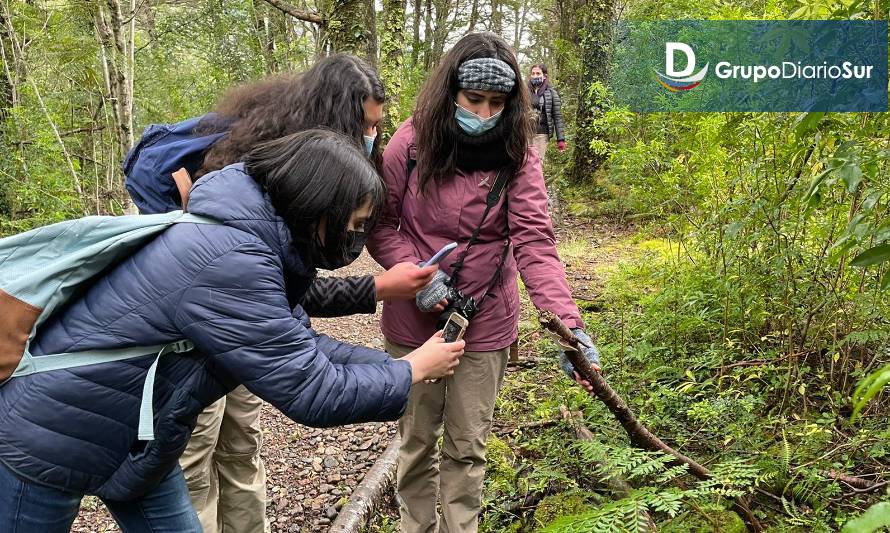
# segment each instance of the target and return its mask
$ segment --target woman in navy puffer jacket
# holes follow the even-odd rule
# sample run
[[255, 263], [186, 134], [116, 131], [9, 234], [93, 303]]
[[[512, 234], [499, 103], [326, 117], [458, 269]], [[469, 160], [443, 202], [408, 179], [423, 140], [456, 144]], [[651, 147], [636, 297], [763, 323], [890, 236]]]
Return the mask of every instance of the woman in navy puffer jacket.
[[392, 360], [384, 352], [344, 344], [313, 331], [298, 303], [314, 275], [314, 266], [340, 266], [354, 260], [364, 243], [364, 231], [384, 196], [383, 184], [356, 143], [336, 133], [310, 130], [261, 145], [241, 162], [205, 176], [191, 189], [189, 212], [218, 220], [221, 225], [177, 224], [98, 280], [85, 294], [42, 326], [30, 349], [34, 355], [162, 344], [186, 337], [197, 346], [193, 352], [161, 358], [154, 390], [155, 441], [139, 442], [136, 429], [143, 381], [155, 356], [14, 378], [0, 388], [0, 531], [68, 531], [84, 494], [95, 494], [103, 500], [125, 532], [160, 531], [201, 531], [177, 463], [201, 410], [240, 383], [299, 423], [319, 427], [399, 418], [405, 408], [412, 383], [451, 373], [463, 351], [463, 343], [444, 343], [438, 334], [406, 359]]

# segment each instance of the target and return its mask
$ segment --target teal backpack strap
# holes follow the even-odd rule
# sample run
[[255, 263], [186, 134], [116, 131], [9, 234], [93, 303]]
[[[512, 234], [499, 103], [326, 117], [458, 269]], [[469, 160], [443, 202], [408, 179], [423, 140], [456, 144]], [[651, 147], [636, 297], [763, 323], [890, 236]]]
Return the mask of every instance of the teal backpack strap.
[[143, 387], [143, 392], [140, 407], [140, 413], [138, 423], [138, 439], [144, 441], [149, 441], [154, 440], [153, 423], [153, 395], [155, 378], [158, 364], [161, 358], [166, 355], [172, 353], [182, 353], [190, 351], [194, 349], [194, 345], [191, 341], [183, 340], [162, 347], [148, 371]]
[[195, 349], [194, 344], [188, 340], [180, 340], [170, 344], [107, 350], [98, 350], [56, 354], [35, 357], [26, 351], [18, 367], [11, 377], [17, 377], [60, 369], [68, 369], [103, 363], [133, 359], [157, 354], [147, 373], [143, 388], [138, 425], [138, 440], [150, 441], [154, 439], [153, 426], [153, 395], [156, 372], [160, 358], [171, 353], [184, 353]]

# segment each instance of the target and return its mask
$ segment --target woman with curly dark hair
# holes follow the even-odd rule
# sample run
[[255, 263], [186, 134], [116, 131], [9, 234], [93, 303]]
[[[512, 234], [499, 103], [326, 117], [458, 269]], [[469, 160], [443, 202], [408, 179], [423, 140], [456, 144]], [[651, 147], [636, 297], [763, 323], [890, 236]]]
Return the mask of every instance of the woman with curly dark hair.
[[[514, 53], [502, 38], [490, 32], [465, 35], [443, 58], [421, 90], [413, 116], [400, 127], [386, 147], [382, 169], [387, 186], [387, 204], [368, 244], [373, 257], [383, 266], [423, 260], [448, 242], [459, 242], [450, 266], [443, 265], [430, 286], [419, 293], [415, 302], [393, 301], [384, 303], [382, 323], [388, 353], [401, 358], [457, 314], [470, 322], [464, 336], [467, 350], [453, 376], [416, 386], [400, 424], [402, 442], [398, 464], [397, 484], [402, 532], [476, 532], [481, 503], [481, 491], [485, 468], [485, 443], [491, 427], [495, 399], [503, 378], [511, 344], [516, 340], [519, 311], [517, 272], [521, 275], [534, 305], [558, 314], [587, 345], [586, 357], [598, 364], [598, 353], [584, 330], [579, 311], [571, 296], [547, 211], [547, 198], [538, 152], [528, 148], [532, 133], [529, 100]], [[444, 314], [439, 303], [444, 296], [449, 300]], [[442, 455], [438, 453], [439, 437], [444, 435]], [[437, 498], [441, 504], [441, 521], [437, 515]], [[562, 369], [573, 375], [570, 363]]]
[[345, 134], [363, 145], [376, 165], [380, 162], [378, 129], [383, 116], [383, 106], [386, 99], [385, 90], [379, 76], [368, 63], [356, 56], [338, 54], [320, 60], [305, 72], [281, 74], [231, 90], [214, 109], [214, 117], [199, 126], [199, 133], [227, 132], [226, 136], [214, 144], [206, 154], [196, 178], [240, 160], [259, 141], [275, 139], [295, 132], [313, 128], [325, 128]]

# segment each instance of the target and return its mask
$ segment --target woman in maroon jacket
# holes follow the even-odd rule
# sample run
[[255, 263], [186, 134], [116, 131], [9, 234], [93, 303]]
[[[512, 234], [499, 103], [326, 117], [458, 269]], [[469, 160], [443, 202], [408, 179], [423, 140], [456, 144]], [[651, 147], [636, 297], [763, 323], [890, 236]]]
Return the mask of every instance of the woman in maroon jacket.
[[[416, 387], [400, 425], [402, 444], [398, 467], [398, 488], [402, 531], [409, 532], [476, 532], [485, 464], [485, 443], [491, 425], [495, 399], [503, 377], [510, 345], [516, 340], [519, 311], [517, 272], [521, 275], [534, 305], [556, 313], [587, 345], [586, 356], [594, 365], [599, 363], [597, 350], [585, 332], [556, 250], [553, 229], [547, 210], [547, 196], [538, 153], [527, 149], [531, 132], [530, 106], [515, 55], [503, 39], [491, 32], [466, 35], [447, 53], [421, 91], [413, 117], [399, 128], [384, 152], [384, 176], [388, 190], [387, 207], [367, 246], [376, 260], [385, 267], [404, 261], [419, 262], [428, 258], [452, 240], [460, 244], [432, 283], [415, 301], [389, 301], [384, 304], [382, 327], [390, 354], [399, 358], [424, 342], [456, 308], [471, 321], [466, 333], [467, 350], [453, 377]], [[436, 445], [444, 427], [444, 445], [440, 464]], [[458, 299], [453, 289], [475, 300], [477, 312], [473, 313], [468, 298]], [[442, 521], [436, 516], [437, 495], [441, 495]], [[451, 305], [442, 313], [441, 297], [450, 296]], [[563, 369], [572, 376], [572, 367], [563, 356]]]

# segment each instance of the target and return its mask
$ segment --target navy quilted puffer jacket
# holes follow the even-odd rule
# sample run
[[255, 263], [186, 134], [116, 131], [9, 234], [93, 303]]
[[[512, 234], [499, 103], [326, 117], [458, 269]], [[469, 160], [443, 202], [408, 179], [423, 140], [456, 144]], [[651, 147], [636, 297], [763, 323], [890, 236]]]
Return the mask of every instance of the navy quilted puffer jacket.
[[201, 410], [240, 383], [299, 423], [320, 427], [359, 422], [393, 420], [403, 413], [411, 386], [411, 366], [375, 350], [343, 344], [313, 331], [298, 301], [314, 273], [306, 269], [291, 246], [290, 233], [259, 186], [236, 164], [201, 178], [191, 191], [190, 212], [220, 220], [222, 225], [176, 224], [96, 282], [82, 297], [43, 325], [31, 347], [33, 355], [161, 344], [186, 337], [198, 348], [189, 354], [166, 356], [159, 364], [154, 393], [155, 441], [138, 442], [136, 431], [142, 385], [154, 356], [15, 378], [0, 388], [0, 462], [20, 476], [56, 488], [97, 495], [115, 501], [134, 499], [155, 486], [177, 464]]

